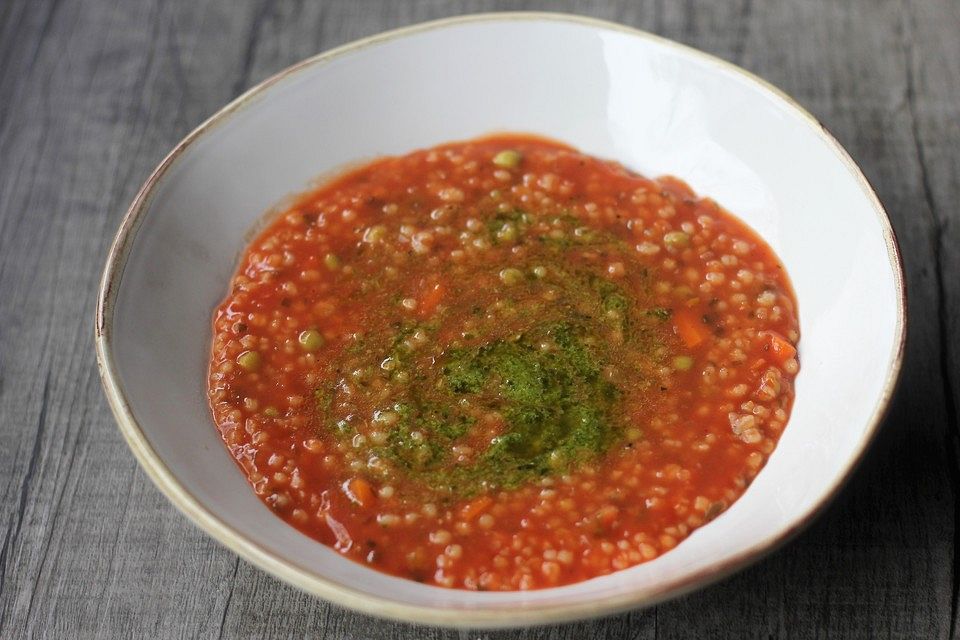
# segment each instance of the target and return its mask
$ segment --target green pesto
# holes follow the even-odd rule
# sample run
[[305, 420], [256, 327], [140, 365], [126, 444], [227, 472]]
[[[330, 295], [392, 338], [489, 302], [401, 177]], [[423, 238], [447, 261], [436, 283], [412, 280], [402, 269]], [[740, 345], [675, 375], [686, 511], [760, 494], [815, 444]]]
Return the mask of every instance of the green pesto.
[[[488, 214], [485, 230], [494, 249], [506, 258], [478, 263], [461, 278], [483, 274], [497, 284], [495, 306], [486, 295], [482, 306], [468, 295], [460, 299], [460, 312], [416, 322], [394, 303], [380, 330], [372, 327], [345, 351], [348, 360], [326, 376], [334, 390], [316, 395], [316, 403], [330, 432], [354, 449], [361, 460], [376, 457], [430, 493], [462, 498], [496, 489], [515, 489], [547, 475], [564, 473], [604, 455], [617, 444], [635, 440], [639, 427], [628, 415], [637, 406], [635, 393], [650, 383], [655, 365], [666, 360], [660, 347], [670, 309], [641, 307], [637, 294], [649, 286], [650, 276], [641, 267], [626, 278], [610, 278], [605, 265], [629, 255], [630, 248], [608, 233], [583, 226], [583, 222], [570, 214], [541, 219], [520, 209]], [[398, 418], [383, 428], [385, 440], [356, 442], [357, 426], [371, 413], [390, 409]], [[350, 378], [358, 369], [372, 374]], [[420, 330], [427, 337], [410, 340]], [[331, 381], [342, 377], [346, 386]], [[623, 388], [614, 381], [629, 380]]]
[[599, 296], [601, 309], [608, 321], [612, 322], [623, 331], [627, 330], [630, 324], [631, 301], [623, 289], [611, 281], [589, 273], [580, 275]]
[[497, 213], [487, 221], [486, 225], [491, 241], [495, 244], [516, 242], [524, 235], [532, 219], [530, 214], [518, 209], [510, 211]]
[[390, 430], [386, 444], [375, 449], [376, 453], [383, 456], [411, 472], [422, 474], [427, 473], [443, 464], [454, 442], [466, 434], [474, 420], [467, 416], [453, 414], [452, 410], [435, 403], [419, 402], [412, 400], [408, 402], [397, 402], [393, 407], [400, 417], [398, 423]]
[[[419, 377], [391, 407], [400, 417], [390, 429], [385, 443], [371, 448], [371, 452], [405, 470], [408, 477], [441, 493], [466, 497], [495, 488], [513, 489], [552, 472], [561, 472], [598, 456], [623, 437], [622, 419], [617, 410], [622, 391], [602, 376], [609, 356], [602, 348], [585, 344], [592, 332], [588, 322], [556, 321], [534, 327], [523, 335], [492, 341], [479, 346], [450, 348], [442, 359], [436, 378]], [[462, 412], [461, 399], [486, 413], [495, 412], [503, 417], [503, 431], [467, 464], [455, 463], [452, 448], [469, 434], [477, 419]], [[329, 423], [337, 437], [350, 438], [357, 432], [348, 419]], [[329, 392], [317, 391], [314, 398], [320, 411], [329, 412], [333, 396]]]
[[673, 310], [661, 307], [652, 308], [646, 311], [647, 315], [656, 319], [662, 322], [669, 320], [672, 314], [672, 311]]
[[[490, 487], [514, 488], [548, 473], [562, 470], [600, 454], [620, 436], [615, 409], [620, 393], [616, 386], [602, 378], [602, 363], [597, 353], [582, 343], [583, 327], [569, 322], [548, 324], [513, 340], [498, 340], [479, 347], [451, 351], [442, 370], [444, 389], [455, 400], [462, 396], [503, 416], [505, 429], [471, 465], [439, 467], [428, 474], [431, 486], [447, 489], [460, 495], [469, 495]], [[545, 342], [553, 346], [545, 350], [539, 346]]]
[[316, 406], [319, 411], [326, 413], [330, 411], [333, 401], [333, 394], [331, 391], [324, 389], [318, 389], [314, 391], [314, 397]]

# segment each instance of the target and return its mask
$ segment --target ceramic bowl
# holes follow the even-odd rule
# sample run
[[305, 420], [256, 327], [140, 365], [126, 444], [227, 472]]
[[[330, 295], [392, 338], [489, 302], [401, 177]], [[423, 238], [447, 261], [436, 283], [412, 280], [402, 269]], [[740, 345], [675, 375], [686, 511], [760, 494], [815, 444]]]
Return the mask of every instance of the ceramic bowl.
[[[648, 605], [714, 581], [770, 552], [813, 518], [851, 473], [882, 419], [899, 373], [906, 324], [903, 281], [894, 235], [879, 201], [850, 157], [813, 117], [775, 88], [735, 66], [676, 43], [615, 24], [556, 14], [487, 14], [429, 23], [368, 38], [304, 61], [257, 86], [214, 115], [179, 144], [147, 180], [121, 225], [104, 273], [96, 320], [96, 345], [105, 389], [121, 430], [144, 469], [165, 495], [202, 529], [247, 560], [286, 581], [327, 600], [371, 614], [416, 622], [466, 627], [516, 626], [564, 621]], [[758, 231], [781, 257], [796, 289], [802, 335], [794, 412], [778, 447], [752, 486], [726, 513], [653, 562], [573, 585], [530, 592], [477, 592], [443, 589], [385, 575], [346, 559], [279, 520], [256, 497], [219, 438], [204, 395], [213, 308], [220, 301], [251, 229], [272, 206], [346, 164], [499, 131], [531, 132], [551, 137], [651, 176], [671, 174], [685, 179], [698, 193], [711, 196]]]

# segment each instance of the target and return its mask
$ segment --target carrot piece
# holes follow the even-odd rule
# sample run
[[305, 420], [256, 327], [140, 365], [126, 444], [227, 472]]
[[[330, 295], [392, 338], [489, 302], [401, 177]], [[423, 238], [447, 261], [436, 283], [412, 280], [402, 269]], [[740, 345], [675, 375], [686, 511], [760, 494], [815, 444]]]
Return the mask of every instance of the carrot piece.
[[674, 313], [675, 331], [686, 347], [691, 348], [697, 347], [700, 344], [708, 337], [708, 331], [702, 321], [695, 312], [683, 310]]
[[769, 339], [769, 344], [765, 346], [765, 351], [768, 351], [777, 364], [781, 365], [790, 359], [795, 357], [797, 353], [796, 347], [792, 344], [783, 336], [777, 332], [773, 331], [767, 331], [765, 336]]
[[343, 485], [344, 492], [349, 499], [361, 507], [365, 508], [373, 504], [374, 498], [373, 490], [369, 482], [362, 478], [357, 477], [346, 481]]
[[421, 316], [426, 317], [431, 315], [443, 298], [445, 290], [442, 284], [437, 283], [432, 286], [428, 287], [426, 291], [422, 296], [418, 306]]
[[493, 502], [493, 499], [489, 496], [481, 496], [468, 503], [461, 509], [460, 514], [461, 518], [466, 522], [470, 522], [489, 508]]

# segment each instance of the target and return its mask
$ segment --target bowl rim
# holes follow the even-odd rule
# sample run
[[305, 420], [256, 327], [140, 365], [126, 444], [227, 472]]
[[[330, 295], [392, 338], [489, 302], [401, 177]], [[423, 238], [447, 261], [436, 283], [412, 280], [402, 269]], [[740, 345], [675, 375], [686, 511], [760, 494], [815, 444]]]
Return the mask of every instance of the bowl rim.
[[[492, 12], [456, 16], [411, 25], [362, 38], [307, 58], [262, 81], [222, 107], [182, 139], [149, 175], [127, 210], [111, 246], [98, 291], [95, 318], [95, 344], [100, 377], [109, 404], [122, 435], [147, 475], [174, 506], [198, 527], [244, 559], [280, 579], [329, 602], [373, 616], [406, 622], [461, 628], [498, 628], [550, 624], [608, 615], [636, 608], [647, 607], [718, 581], [780, 548], [820, 515], [852, 475], [887, 414], [900, 378], [906, 341], [907, 297], [901, 254], [896, 236], [883, 205], [857, 164], [823, 124], [787, 94], [765, 80], [726, 60], [658, 35], [607, 20], [556, 12]], [[199, 138], [284, 78], [353, 52], [388, 41], [464, 24], [515, 22], [558, 22], [627, 34], [705, 61], [757, 86], [782, 107], [802, 118], [839, 158], [870, 203], [881, 226], [896, 290], [896, 313], [895, 340], [884, 385], [853, 455], [821, 498], [783, 531], [759, 541], [731, 558], [706, 565], [689, 575], [615, 596], [585, 600], [573, 604], [520, 606], [500, 605], [479, 609], [407, 604], [366, 593], [311, 572], [280, 559], [213, 514], [183, 486], [151, 446], [128, 401], [113, 358], [112, 331], [116, 298], [126, 263], [154, 191], [174, 162]]]

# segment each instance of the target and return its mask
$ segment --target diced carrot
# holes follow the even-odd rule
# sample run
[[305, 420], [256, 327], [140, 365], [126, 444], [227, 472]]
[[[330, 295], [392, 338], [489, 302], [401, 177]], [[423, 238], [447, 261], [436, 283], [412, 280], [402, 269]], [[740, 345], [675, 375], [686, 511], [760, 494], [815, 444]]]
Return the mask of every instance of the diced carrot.
[[691, 348], [696, 347], [704, 341], [708, 335], [708, 329], [704, 325], [701, 318], [694, 312], [685, 310], [681, 310], [674, 313], [675, 331], [686, 347]]
[[418, 306], [421, 317], [427, 317], [432, 314], [444, 296], [445, 290], [442, 284], [438, 283], [428, 287], [422, 296]]
[[797, 355], [797, 348], [792, 344], [782, 335], [774, 331], [766, 331], [766, 336], [770, 343], [765, 348], [776, 363], [781, 365]]
[[481, 496], [464, 505], [460, 512], [461, 518], [465, 521], [470, 522], [489, 508], [493, 501], [493, 499], [489, 496]]
[[362, 478], [356, 477], [344, 482], [343, 489], [349, 499], [361, 507], [365, 508], [373, 504], [374, 498], [373, 490], [369, 482]]

